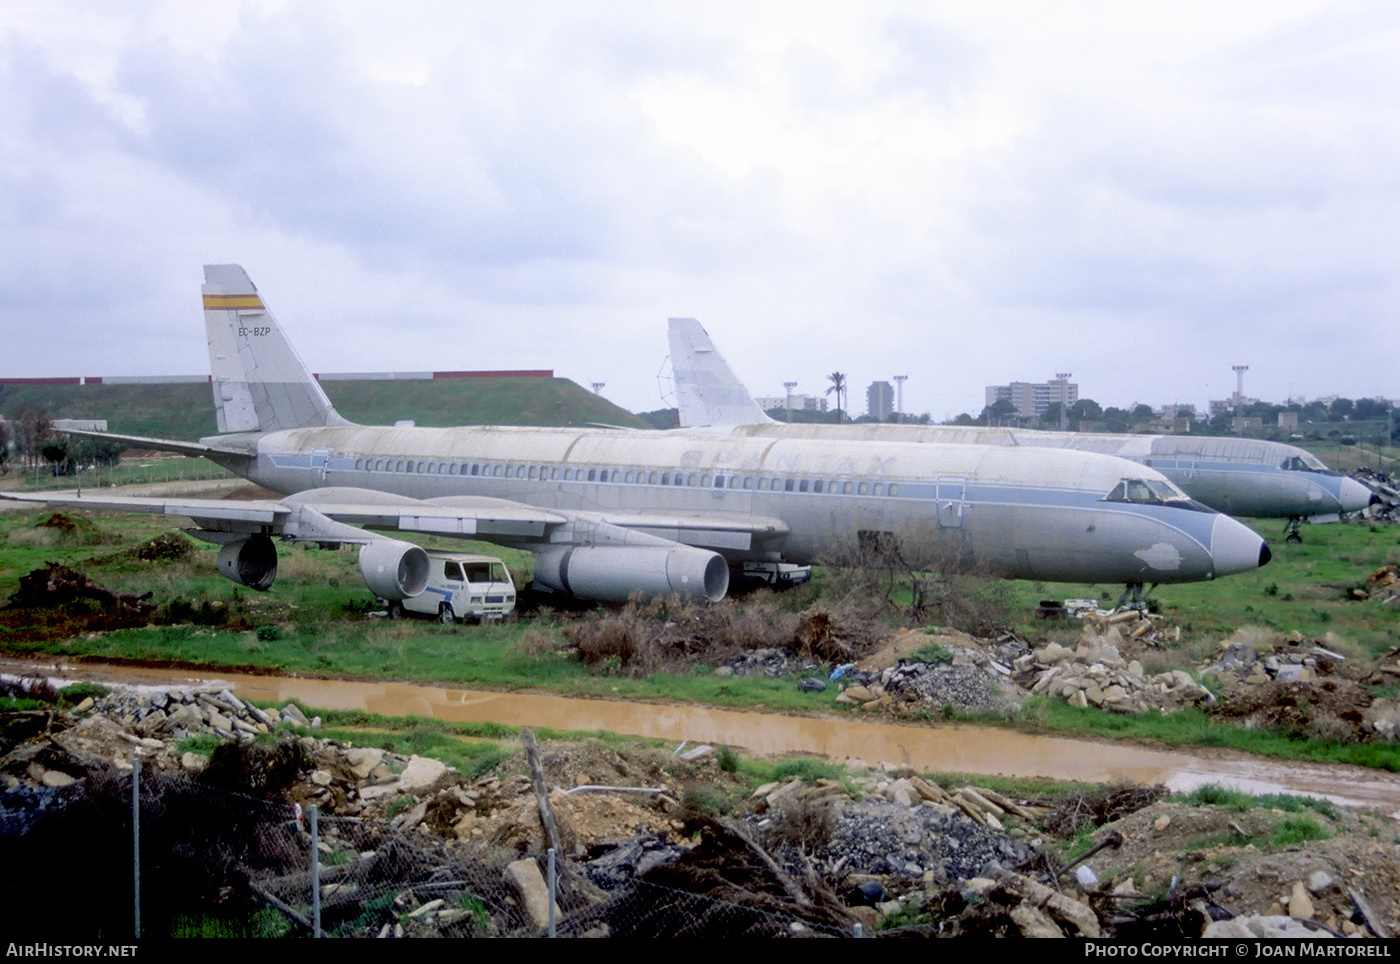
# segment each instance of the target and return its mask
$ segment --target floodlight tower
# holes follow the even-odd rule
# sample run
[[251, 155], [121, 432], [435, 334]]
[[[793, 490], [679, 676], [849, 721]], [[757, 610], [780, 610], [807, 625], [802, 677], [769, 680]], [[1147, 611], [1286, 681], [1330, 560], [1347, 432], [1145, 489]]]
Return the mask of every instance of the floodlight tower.
[[1056, 373], [1056, 377], [1060, 385], [1060, 391], [1061, 395], [1060, 404], [1060, 430], [1064, 432], [1067, 428], [1069, 403], [1068, 405], [1068, 379], [1073, 375], [1070, 372]]
[[785, 381], [784, 384], [786, 395], [786, 405], [787, 421], [791, 424], [792, 404], [792, 399], [793, 389], [799, 384], [795, 381]]
[[606, 383], [601, 381], [597, 382], [592, 382], [591, 387], [594, 394], [600, 394]]
[[909, 377], [906, 375], [896, 375], [892, 377], [896, 384], [897, 393], [896, 412], [897, 414], [896, 423], [903, 423], [903, 403], [902, 401], [904, 381]]

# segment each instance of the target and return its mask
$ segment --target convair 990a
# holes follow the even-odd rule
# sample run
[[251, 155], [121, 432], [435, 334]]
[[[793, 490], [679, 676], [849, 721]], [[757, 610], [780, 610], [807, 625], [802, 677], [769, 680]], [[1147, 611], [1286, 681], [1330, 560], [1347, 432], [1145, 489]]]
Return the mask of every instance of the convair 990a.
[[1184, 582], [1253, 570], [1269, 559], [1269, 549], [1253, 531], [1192, 501], [1157, 472], [1122, 460], [1093, 454], [881, 441], [719, 437], [701, 432], [642, 432], [565, 428], [359, 426], [342, 419], [298, 357], [241, 266], [206, 265], [203, 295], [219, 435], [191, 443], [112, 435], [104, 438], [206, 457], [286, 497], [251, 502], [45, 495], [23, 497], [75, 507], [156, 512], [193, 518], [193, 534], [220, 545], [219, 570], [231, 580], [262, 590], [272, 586], [278, 562], [273, 539], [359, 545], [361, 575], [377, 594], [393, 601], [418, 594], [425, 582], [425, 551], [384, 531], [482, 540], [534, 552], [536, 585], [587, 599], [623, 602], [635, 593], [717, 600], [727, 594], [730, 565], [858, 560], [864, 551], [914, 540], [945, 562], [1011, 578], [1129, 584]]
[[838, 438], [1068, 449], [1120, 457], [1159, 471], [1192, 498], [1214, 509], [1240, 517], [1288, 519], [1290, 539], [1297, 540], [1298, 522], [1304, 518], [1336, 516], [1365, 509], [1374, 498], [1370, 490], [1359, 482], [1329, 470], [1318, 458], [1299, 448], [1276, 442], [1239, 438], [1056, 432], [1015, 429], [928, 425], [855, 424], [830, 425], [775, 422], [762, 411], [717, 350], [703, 327], [693, 318], [669, 319], [670, 348], [681, 426], [750, 437]]

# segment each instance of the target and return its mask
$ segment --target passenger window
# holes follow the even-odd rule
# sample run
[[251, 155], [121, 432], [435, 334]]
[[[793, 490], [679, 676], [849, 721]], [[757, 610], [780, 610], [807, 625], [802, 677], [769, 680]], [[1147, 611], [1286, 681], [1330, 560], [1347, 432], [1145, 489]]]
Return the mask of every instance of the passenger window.
[[898, 488], [899, 488], [897, 483], [890, 483], [889, 488], [889, 495], [893, 497], [898, 495]]
[[866, 482], [862, 482], [858, 484], [857, 490], [857, 494], [862, 495], [866, 495], [868, 486]]
[[687, 476], [686, 484], [691, 487], [695, 487], [697, 479], [696, 474], [692, 473]]
[[821, 493], [823, 490], [823, 483], [820, 479], [813, 482], [813, 493]]
[[843, 494], [852, 494], [852, 490], [853, 486], [850, 481], [843, 482]]
[[784, 491], [789, 492], [794, 491], [794, 479], [786, 479], [784, 485]]
[[798, 490], [800, 493], [804, 493], [808, 491], [809, 487], [809, 481], [805, 479], [799, 481]]

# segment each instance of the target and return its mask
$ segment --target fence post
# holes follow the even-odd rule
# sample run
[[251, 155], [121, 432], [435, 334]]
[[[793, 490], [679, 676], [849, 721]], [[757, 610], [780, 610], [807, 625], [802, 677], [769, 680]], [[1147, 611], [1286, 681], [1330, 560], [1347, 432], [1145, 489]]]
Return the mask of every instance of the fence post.
[[322, 938], [321, 919], [321, 899], [319, 848], [318, 806], [314, 805], [309, 805], [311, 845], [311, 866], [310, 870], [313, 938]]
[[548, 936], [552, 939], [556, 937], [556, 910], [557, 888], [556, 853], [554, 848], [550, 847], [547, 852], [548, 908]]
[[141, 937], [141, 905], [140, 882], [141, 857], [140, 838], [140, 781], [141, 759], [139, 755], [134, 755], [132, 774], [132, 802], [133, 880], [133, 915], [134, 937], [138, 939]]

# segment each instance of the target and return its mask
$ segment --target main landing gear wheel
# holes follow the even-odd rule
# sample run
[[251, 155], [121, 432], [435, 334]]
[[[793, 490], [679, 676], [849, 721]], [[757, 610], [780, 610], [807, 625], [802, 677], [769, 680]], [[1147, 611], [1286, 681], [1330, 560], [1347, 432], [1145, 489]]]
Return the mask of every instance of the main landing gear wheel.
[[438, 621], [445, 625], [451, 625], [456, 623], [456, 617], [450, 604], [444, 603], [441, 607], [438, 614]]
[[1302, 543], [1302, 539], [1300, 530], [1301, 518], [1297, 516], [1293, 516], [1289, 518], [1285, 528], [1286, 537], [1285, 542], [1294, 543]]
[[397, 620], [404, 618], [404, 610], [400, 602], [395, 600], [388, 603], [388, 618]]

